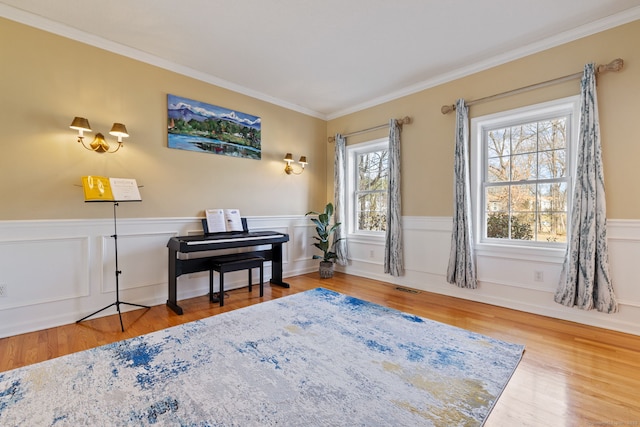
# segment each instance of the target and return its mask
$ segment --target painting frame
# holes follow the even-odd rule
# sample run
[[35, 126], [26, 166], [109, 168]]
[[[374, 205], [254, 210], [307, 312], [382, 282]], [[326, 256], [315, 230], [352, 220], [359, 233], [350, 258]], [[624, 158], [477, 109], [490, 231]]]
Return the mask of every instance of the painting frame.
[[169, 148], [243, 158], [261, 160], [261, 121], [260, 117], [219, 106], [167, 93], [167, 144]]

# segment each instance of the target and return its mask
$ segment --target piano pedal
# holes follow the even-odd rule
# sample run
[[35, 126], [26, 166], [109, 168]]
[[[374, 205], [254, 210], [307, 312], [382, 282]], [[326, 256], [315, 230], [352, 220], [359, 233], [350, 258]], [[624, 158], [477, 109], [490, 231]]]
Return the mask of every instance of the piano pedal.
[[217, 293], [211, 293], [209, 294], [210, 298], [209, 298], [211, 303], [219, 303], [219, 293], [215, 292]]
[[[220, 303], [219, 292], [215, 292], [212, 294], [210, 294], [210, 302], [213, 303]], [[225, 292], [224, 296], [226, 300], [227, 299], [229, 298], [229, 294], [226, 292]]]

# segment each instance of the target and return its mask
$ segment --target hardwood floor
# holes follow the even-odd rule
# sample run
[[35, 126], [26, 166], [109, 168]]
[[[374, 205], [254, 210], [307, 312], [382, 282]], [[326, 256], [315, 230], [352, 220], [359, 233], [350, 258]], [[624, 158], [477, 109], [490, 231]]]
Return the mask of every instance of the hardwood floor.
[[224, 312], [318, 287], [323, 287], [421, 316], [504, 340], [524, 344], [526, 349], [523, 359], [485, 424], [489, 427], [520, 426], [640, 426], [640, 337], [525, 313], [517, 311], [425, 292], [413, 293], [400, 290], [388, 283], [337, 273], [333, 279], [320, 279], [317, 273], [288, 278], [291, 289], [265, 286], [265, 297], [260, 298], [255, 288], [251, 295], [246, 289], [231, 290], [223, 308], [208, 302], [208, 296], [179, 301], [186, 314], [178, 316], [164, 305], [122, 313], [126, 332], [120, 332], [118, 314], [17, 336], [0, 339], [0, 372], [27, 365]]

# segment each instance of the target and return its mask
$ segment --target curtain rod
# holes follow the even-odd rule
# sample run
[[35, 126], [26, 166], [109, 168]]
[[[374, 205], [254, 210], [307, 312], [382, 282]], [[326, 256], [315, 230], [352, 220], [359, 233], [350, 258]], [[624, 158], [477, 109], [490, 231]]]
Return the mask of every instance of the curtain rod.
[[[353, 132], [343, 135], [345, 138], [348, 137], [385, 128], [389, 126], [389, 123], [384, 124], [361, 130]], [[397, 120], [400, 125], [408, 124], [412, 123], [412, 118], [408, 116], [404, 116], [406, 117]], [[331, 143], [335, 142], [335, 137], [328, 137], [328, 142]]]
[[[579, 72], [539, 83], [504, 92], [470, 101], [466, 103], [467, 106], [505, 97], [556, 84], [572, 80], [581, 78], [584, 72]], [[596, 66], [596, 73], [601, 73], [609, 71], [613, 71], [616, 72], [621, 70], [623, 66], [623, 60], [619, 58], [607, 64]], [[447, 114], [455, 110], [455, 104], [453, 105], [445, 105], [441, 107], [442, 114]]]

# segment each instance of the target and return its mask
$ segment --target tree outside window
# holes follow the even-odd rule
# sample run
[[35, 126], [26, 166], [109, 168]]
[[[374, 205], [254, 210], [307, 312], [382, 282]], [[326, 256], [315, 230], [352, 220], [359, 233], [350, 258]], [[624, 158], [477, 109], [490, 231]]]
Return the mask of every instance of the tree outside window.
[[389, 154], [387, 148], [378, 150], [358, 153], [356, 157], [357, 171], [355, 197], [355, 210], [357, 230], [376, 231], [386, 231], [386, 226], [388, 179], [388, 166]]
[[346, 146], [347, 156], [347, 208], [348, 214], [347, 225], [349, 234], [358, 234], [369, 239], [383, 238], [386, 229], [387, 215], [387, 205], [389, 178], [389, 149], [388, 137], [355, 144], [350, 144]]
[[483, 184], [485, 205], [484, 214], [485, 238], [520, 240], [531, 240], [541, 242], [566, 242], [567, 237], [568, 173], [567, 166], [568, 126], [571, 120], [567, 114], [543, 120], [538, 120], [487, 130], [484, 135], [485, 171]]

